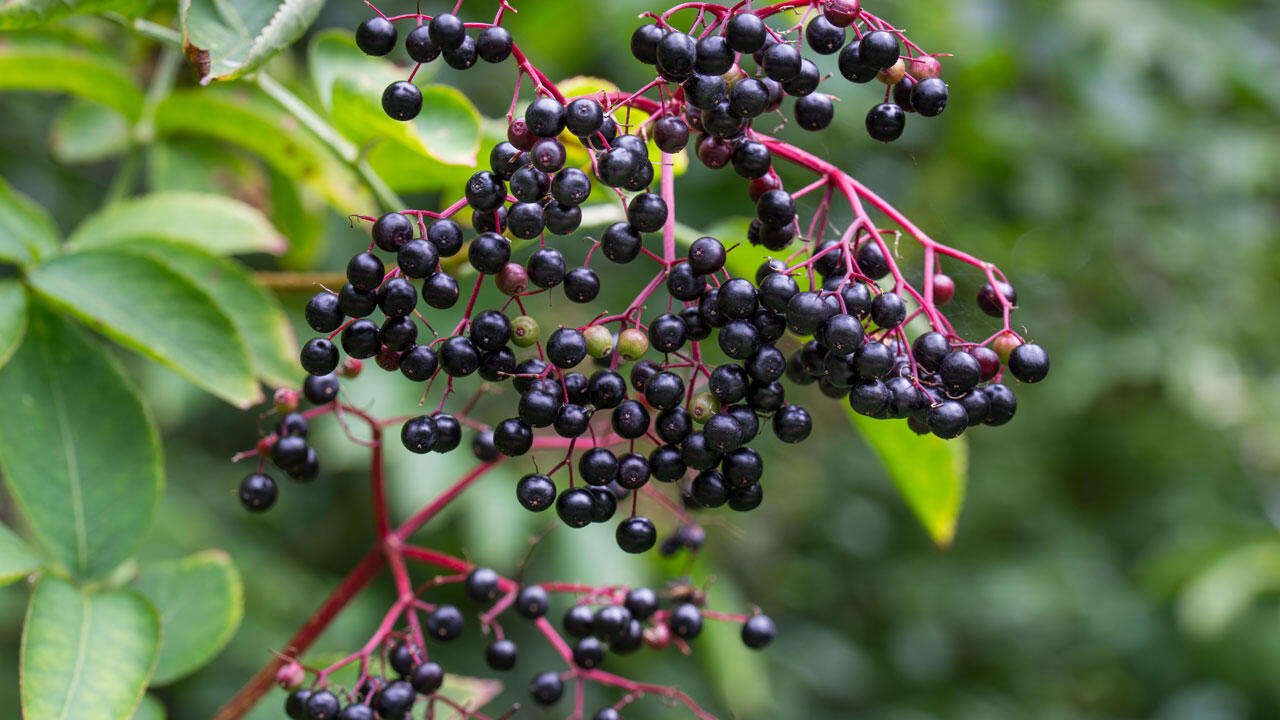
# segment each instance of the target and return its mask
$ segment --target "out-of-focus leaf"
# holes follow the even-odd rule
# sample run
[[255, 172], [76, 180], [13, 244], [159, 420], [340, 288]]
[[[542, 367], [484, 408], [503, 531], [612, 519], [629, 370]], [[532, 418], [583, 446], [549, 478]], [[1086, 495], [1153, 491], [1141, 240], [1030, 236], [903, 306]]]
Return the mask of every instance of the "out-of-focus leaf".
[[162, 481], [158, 435], [135, 390], [104, 349], [76, 326], [38, 305], [32, 304], [27, 335], [18, 352], [0, 372], [0, 397], [5, 398], [5, 411], [0, 414], [0, 464], [11, 496], [33, 535], [48, 555], [78, 576], [91, 577], [106, 573], [135, 552], [151, 523]]
[[181, 191], [167, 191], [144, 195], [118, 202], [87, 218], [70, 236], [69, 244], [78, 247], [102, 247], [142, 238], [164, 239], [198, 248], [213, 254], [224, 255], [255, 252], [282, 253], [287, 246], [287, 242], [260, 211], [240, 201], [219, 195]]
[[143, 95], [127, 70], [113, 57], [70, 42], [62, 43], [47, 42], [29, 43], [14, 42], [12, 38], [0, 37], [0, 89], [67, 93], [95, 101], [116, 109], [132, 122], [141, 114]]
[[1237, 548], [1206, 567], [1188, 582], [1178, 595], [1176, 603], [1177, 617], [1180, 625], [1193, 636], [1203, 640], [1209, 640], [1218, 637], [1262, 595], [1280, 589], [1280, 542], [1264, 541]]
[[216, 550], [209, 550], [174, 561], [144, 566], [134, 587], [148, 599], [160, 614], [163, 631], [163, 640], [151, 684], [162, 685], [189, 674], [205, 664], [218, 653], [234, 633], [240, 622], [243, 610], [242, 585], [238, 571], [226, 553]]
[[959, 514], [963, 503], [968, 473], [968, 446], [966, 438], [944, 440], [932, 435], [917, 436], [903, 421], [888, 421], [865, 417], [848, 409], [852, 422], [878, 457], [909, 507], [936, 544], [944, 549], [950, 545], [954, 537]]
[[254, 375], [246, 346], [233, 325], [209, 294], [178, 273], [155, 260], [136, 254], [113, 250], [86, 250], [57, 257], [33, 270], [27, 280], [38, 293], [122, 343], [165, 364], [200, 387], [239, 407], [249, 407], [263, 398]]
[[156, 612], [140, 595], [130, 591], [88, 593], [50, 575], [41, 578], [32, 594], [22, 638], [20, 687], [24, 718], [59, 718], [63, 720], [115, 720], [131, 717], [141, 700], [157, 656], [161, 630]]
[[265, 191], [266, 168], [245, 153], [229, 149], [216, 141], [202, 138], [160, 138], [147, 147], [147, 185], [153, 191], [185, 191], [225, 195], [258, 206]]
[[145, 240], [121, 243], [118, 247], [122, 251], [145, 255], [163, 264], [196, 285], [210, 296], [230, 320], [248, 348], [255, 373], [263, 381], [275, 387], [296, 387], [302, 374], [297, 361], [297, 343], [293, 328], [278, 299], [255, 284], [244, 268], [234, 261], [213, 256], [193, 248], [170, 243]]
[[118, 156], [128, 149], [130, 128], [126, 119], [115, 109], [99, 103], [78, 100], [67, 105], [59, 111], [54, 120], [50, 136], [51, 149], [55, 158], [62, 163], [73, 164], [98, 162]]
[[153, 695], [148, 692], [144, 697], [132, 716], [132, 720], [165, 720], [167, 715], [164, 705]]
[[10, 186], [0, 177], [0, 262], [8, 262], [20, 265], [26, 265], [56, 251], [59, 241], [59, 234], [52, 220], [44, 209]]
[[40, 558], [28, 548], [21, 538], [6, 526], [0, 523], [0, 586], [6, 585], [24, 577], [41, 566]]
[[2, 367], [19, 347], [26, 329], [27, 317], [27, 295], [18, 281], [11, 279], [0, 280], [0, 367]]
[[0, 4], [0, 29], [8, 29], [38, 27], [73, 14], [111, 11], [127, 15], [136, 14], [145, 10], [149, 0], [8, 0]]
[[324, 4], [322, 0], [181, 0], [179, 6], [184, 48], [189, 61], [196, 67], [203, 83], [237, 78], [256, 69], [293, 43], [309, 27]]
[[343, 215], [356, 208], [373, 206], [373, 200], [352, 171], [348, 168], [290, 115], [258, 95], [239, 88], [223, 88], [176, 92], [158, 105], [156, 113], [156, 128], [162, 134], [214, 138], [239, 147], [261, 158], [264, 162], [295, 181], [312, 187]]

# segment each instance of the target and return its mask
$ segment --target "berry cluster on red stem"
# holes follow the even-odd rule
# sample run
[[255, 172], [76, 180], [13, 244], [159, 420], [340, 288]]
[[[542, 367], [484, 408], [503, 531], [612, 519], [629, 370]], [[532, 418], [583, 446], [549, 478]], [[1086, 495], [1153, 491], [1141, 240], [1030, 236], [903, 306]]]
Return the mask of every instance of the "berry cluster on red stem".
[[[332, 415], [353, 441], [369, 447], [376, 545], [289, 643], [216, 717], [239, 718], [275, 682], [289, 689], [285, 712], [299, 720], [403, 718], [417, 707], [488, 719], [482, 707], [463, 707], [439, 692], [445, 674], [429, 650], [462, 634], [466, 613], [437, 599], [436, 588], [460, 583], [476, 606], [490, 668], [505, 673], [519, 665], [519, 650], [503, 631], [504, 617], [532, 621], [568, 667], [532, 674], [529, 695], [536, 704], [555, 704], [571, 684], [572, 718], [585, 718], [585, 685], [615, 688], [620, 699], [594, 713], [596, 720], [617, 719], [625, 706], [649, 694], [681, 703], [698, 718], [713, 717], [681, 690], [632, 680], [600, 669], [607, 656], [673, 646], [687, 653], [704, 620], [739, 623], [746, 646], [759, 649], [773, 640], [774, 624], [762, 613], [730, 614], [707, 609], [707, 595], [681, 580], [662, 590], [522, 580], [523, 563], [512, 578], [410, 541], [414, 533], [496, 466], [526, 454], [542, 460], [516, 484], [516, 500], [532, 513], [551, 510], [570, 528], [613, 521], [620, 549], [637, 554], [659, 545], [657, 526], [640, 508], [673, 515], [675, 529], [659, 544], [662, 553], [697, 552], [706, 538], [695, 515], [706, 508], [755, 509], [763, 500], [764, 461], [752, 444], [771, 433], [784, 444], [807, 439], [813, 421], [782, 384], [811, 385], [868, 417], [904, 421], [918, 433], [954, 438], [976, 425], [1002, 425], [1013, 417], [1017, 402], [1003, 375], [1031, 384], [1048, 375], [1048, 355], [1012, 328], [1017, 293], [993, 264], [936, 241], [863, 184], [830, 162], [754, 127], [770, 115], [816, 132], [836, 121], [836, 108], [811, 55], [838, 55], [839, 75], [856, 84], [883, 82], [885, 92], [864, 119], [870, 137], [887, 143], [902, 135], [908, 115], [941, 115], [949, 95], [938, 59], [854, 0], [789, 0], [760, 7], [689, 2], [643, 17], [629, 44], [635, 60], [654, 67], [654, 79], [633, 92], [605, 91], [569, 98], [523, 54], [503, 21], [516, 9], [504, 1], [490, 22], [466, 22], [458, 13], [375, 15], [356, 29], [356, 44], [369, 55], [387, 55], [400, 44], [397, 23], [411, 27], [402, 42], [415, 67], [383, 92], [384, 111], [405, 122], [421, 112], [422, 95], [412, 81], [419, 66], [439, 59], [455, 69], [512, 60], [517, 69], [506, 140], [492, 148], [488, 166], [470, 177], [459, 200], [440, 211], [410, 209], [353, 219], [371, 223], [371, 242], [349, 261], [345, 287], [318, 292], [307, 305], [306, 320], [318, 334], [300, 352], [309, 409], [300, 412], [297, 391], [276, 393], [277, 430], [236, 459], [258, 457], [259, 469], [241, 481], [240, 500], [253, 512], [269, 509], [279, 494], [266, 460], [302, 483], [320, 475], [319, 459], [307, 440], [310, 422]], [[710, 168], [732, 167], [745, 181], [757, 215], [745, 238], [700, 237], [681, 253], [676, 244], [675, 159], [685, 151]], [[477, 465], [399, 527], [390, 523], [384, 481], [384, 443], [389, 430], [414, 454], [457, 452], [467, 432]], [[363, 647], [327, 667], [306, 667], [303, 655], [322, 630], [383, 567], [389, 566], [398, 596]], [[443, 384], [434, 412], [381, 419], [343, 400], [340, 378], [357, 376], [367, 359], [422, 386], [422, 404]], [[965, 340], [942, 311], [958, 288], [941, 263], [971, 264], [985, 276], [975, 303], [1003, 325], [986, 339]], [[602, 190], [620, 203], [623, 217], [586, 242], [584, 262], [573, 269], [550, 239], [577, 234], [588, 197]], [[648, 268], [646, 283], [620, 312], [599, 306], [603, 255], [606, 264]], [[594, 320], [544, 329], [534, 312], [559, 289], [569, 302], [597, 308]], [[480, 395], [503, 385], [513, 387], [512, 415], [492, 424], [474, 414]], [[742, 240], [772, 253], [751, 278], [733, 277], [728, 267]], [[437, 331], [418, 307], [448, 310], [462, 303], [460, 279], [471, 289], [456, 325]], [[814, 173], [810, 184], [788, 192], [774, 167], [778, 160]], [[919, 281], [903, 268], [898, 251], [902, 240], [917, 242], [924, 258]], [[359, 677], [352, 687], [334, 687], [332, 673], [354, 663]], [[461, 404], [455, 381], [474, 375], [485, 382]], [[552, 599], [572, 598], [559, 628], [548, 619]], [[489, 308], [480, 303], [489, 276], [504, 300]], [[517, 114], [526, 80], [535, 97]], [[347, 427], [353, 419], [368, 428], [365, 436]], [[793, 97], [790, 121], [781, 109]]]

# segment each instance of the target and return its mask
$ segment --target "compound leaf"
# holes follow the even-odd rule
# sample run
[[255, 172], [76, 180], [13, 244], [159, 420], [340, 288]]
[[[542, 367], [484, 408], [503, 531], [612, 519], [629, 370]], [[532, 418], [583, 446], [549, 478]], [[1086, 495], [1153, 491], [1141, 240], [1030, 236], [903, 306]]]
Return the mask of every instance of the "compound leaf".
[[24, 718], [58, 718], [64, 720], [120, 720], [131, 717], [141, 701], [158, 652], [161, 628], [156, 611], [138, 594], [127, 590], [91, 594], [50, 575], [39, 580], [31, 596], [22, 639], [20, 673], [21, 700]]
[[240, 623], [243, 609], [242, 584], [238, 571], [226, 553], [216, 550], [209, 550], [174, 561], [145, 565], [135, 583], [135, 588], [148, 599], [160, 614], [163, 631], [163, 640], [151, 685], [162, 685], [187, 675], [207, 663], [229, 640]]
[[135, 552], [152, 520], [162, 481], [158, 435], [137, 393], [105, 350], [74, 325], [37, 304], [32, 304], [27, 336], [16, 354], [0, 371], [0, 397], [5, 398], [5, 411], [0, 414], [0, 468], [17, 509], [48, 556], [82, 578], [103, 575]]
[[0, 29], [28, 28], [40, 26], [73, 14], [112, 11], [124, 14], [135, 14], [146, 9], [147, 0], [8, 0], [0, 4]]
[[56, 250], [59, 242], [59, 234], [52, 220], [44, 209], [10, 186], [0, 177], [0, 261], [24, 266]]
[[254, 252], [281, 253], [287, 248], [287, 242], [260, 211], [244, 202], [220, 195], [182, 191], [167, 191], [153, 193], [115, 203], [86, 219], [71, 235], [68, 243], [81, 247], [107, 246], [142, 238], [164, 239], [196, 247], [210, 253], [222, 255]]
[[[112, 56], [69, 42], [55, 42], [42, 38], [37, 42], [26, 42], [12, 36], [0, 38], [0, 89], [63, 92], [101, 103], [117, 110], [132, 122], [137, 120], [142, 110], [143, 94], [125, 68]], [[9, 6], [2, 5], [0, 12]]]
[[255, 70], [294, 42], [310, 26], [323, 6], [323, 0], [281, 0], [274, 2], [259, 0], [181, 0], [179, 5], [184, 47], [188, 59], [199, 71], [202, 83], [236, 78]]
[[64, 106], [54, 118], [50, 136], [51, 152], [58, 161], [67, 164], [95, 163], [121, 155], [128, 149], [130, 128], [125, 118], [116, 110], [100, 103], [78, 99]]

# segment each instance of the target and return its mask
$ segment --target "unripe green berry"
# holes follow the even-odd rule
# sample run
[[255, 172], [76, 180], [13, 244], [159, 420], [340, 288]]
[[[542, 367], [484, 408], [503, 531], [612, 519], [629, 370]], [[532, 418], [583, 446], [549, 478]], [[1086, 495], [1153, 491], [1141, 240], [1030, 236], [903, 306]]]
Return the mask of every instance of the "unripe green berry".
[[721, 403], [715, 396], [708, 392], [703, 392], [693, 396], [689, 406], [689, 412], [694, 422], [700, 425], [704, 424], [721, 409]]
[[1010, 355], [1015, 348], [1023, 343], [1015, 336], [1009, 333], [1005, 333], [996, 338], [992, 343], [992, 349], [996, 352], [1002, 363], [1007, 365]]
[[607, 357], [613, 349], [613, 335], [606, 327], [599, 325], [586, 327], [582, 332], [587, 342], [587, 351], [590, 356], [598, 359]]
[[644, 355], [649, 350], [649, 342], [646, 334], [635, 328], [628, 328], [619, 333], [617, 351], [624, 361], [632, 361]]
[[538, 322], [530, 316], [522, 315], [514, 319], [511, 323], [511, 342], [518, 347], [531, 347], [539, 340], [540, 330]]

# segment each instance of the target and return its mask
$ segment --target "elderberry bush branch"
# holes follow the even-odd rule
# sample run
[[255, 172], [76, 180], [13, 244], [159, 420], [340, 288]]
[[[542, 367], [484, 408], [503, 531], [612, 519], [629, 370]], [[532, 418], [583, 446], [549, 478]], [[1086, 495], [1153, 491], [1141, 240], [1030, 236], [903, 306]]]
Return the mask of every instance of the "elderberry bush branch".
[[[320, 291], [307, 303], [306, 321], [319, 334], [302, 349], [303, 396], [317, 407], [299, 413], [297, 392], [277, 394], [277, 430], [241, 456], [260, 463], [241, 483], [240, 498], [249, 510], [264, 511], [277, 500], [278, 486], [266, 472], [266, 458], [300, 483], [318, 477], [320, 461], [306, 439], [310, 420], [331, 413], [354, 441], [370, 447], [376, 547], [296, 637], [282, 660], [268, 666], [219, 717], [237, 717], [275, 678], [292, 690], [285, 709], [293, 718], [403, 718], [421, 697], [432, 712], [444, 671], [428, 658], [428, 644], [456, 638], [466, 620], [459, 609], [433, 602], [433, 589], [460, 582], [487, 609], [478, 619], [490, 642], [485, 657], [496, 672], [514, 668], [518, 651], [502, 631], [500, 616], [512, 608], [533, 620], [570, 668], [535, 674], [529, 694], [544, 705], [561, 699], [565, 679], [575, 681], [573, 718], [583, 717], [583, 681], [616, 687], [624, 697], [594, 715], [605, 720], [645, 693], [677, 700], [702, 719], [711, 716], [683, 693], [599, 671], [602, 655], [675, 645], [684, 651], [705, 617], [742, 623], [744, 643], [761, 648], [775, 633], [767, 616], [713, 614], [678, 586], [665, 596], [639, 588], [593, 588], [561, 583], [526, 584], [408, 541], [410, 536], [498, 464], [526, 455], [536, 461], [515, 487], [517, 501], [531, 513], [551, 510], [571, 529], [621, 518], [614, 535], [621, 550], [642, 554], [659, 543], [652, 512], [674, 515], [677, 529], [660, 544], [664, 554], [699, 548], [704, 538], [696, 513], [721, 506], [748, 512], [764, 501], [764, 460], [756, 447], [766, 423], [781, 443], [799, 443], [812, 433], [813, 419], [784, 385], [809, 386], [869, 417], [904, 421], [915, 431], [953, 439], [975, 425], [1004, 425], [1017, 405], [1004, 373], [1030, 384], [1048, 375], [1048, 354], [1013, 329], [1014, 287], [996, 266], [931, 238], [869, 188], [836, 166], [757, 127], [793, 98], [791, 118], [804, 131], [823, 131], [837, 114], [812, 55], [837, 55], [840, 76], [858, 85], [880, 80], [885, 93], [864, 118], [870, 137], [888, 143], [903, 134], [908, 113], [930, 118], [943, 113], [949, 92], [939, 59], [851, 0], [789, 0], [761, 7], [696, 2], [645, 15], [630, 41], [632, 56], [656, 71], [639, 89], [568, 96], [521, 51], [503, 20], [516, 9], [504, 1], [492, 21], [465, 21], [458, 13], [385, 15], [379, 10], [356, 31], [357, 46], [372, 56], [390, 53], [405, 26], [404, 48], [417, 65], [383, 92], [383, 108], [392, 119], [411, 120], [423, 105], [413, 78], [422, 64], [441, 60], [456, 69], [512, 60], [516, 70], [506, 140], [491, 148], [488, 168], [471, 175], [457, 200], [441, 210], [407, 209], [352, 219], [372, 224], [369, 244], [351, 257], [341, 289]], [[676, 157], [688, 150], [710, 169], [730, 167], [743, 179], [757, 216], [743, 238], [700, 237], [681, 253], [676, 246]], [[383, 442], [397, 428], [402, 445], [415, 454], [457, 452], [468, 432], [476, 467], [399, 527], [391, 527], [383, 478]], [[332, 667], [307, 670], [297, 663], [317, 634], [384, 563], [391, 568], [398, 596], [365, 645]], [[341, 377], [355, 377], [370, 358], [385, 372], [399, 372], [431, 413], [378, 420], [340, 398]], [[943, 262], [974, 266], [986, 280], [976, 291], [977, 307], [1003, 324], [986, 339], [964, 339], [942, 310], [958, 291]], [[563, 624], [572, 648], [543, 615], [525, 614], [523, 594], [579, 593]], [[602, 192], [625, 216], [595, 237], [578, 235], [586, 201]], [[743, 241], [773, 253], [749, 279], [729, 271]], [[778, 159], [817, 175], [809, 184], [788, 191], [774, 165]], [[600, 296], [603, 282], [640, 286], [624, 307], [606, 307]], [[511, 401], [505, 417], [477, 411], [480, 396], [492, 392]], [[330, 688], [333, 671], [358, 663], [360, 678], [355, 688]], [[921, 247], [922, 274], [904, 268], [903, 239]], [[590, 311], [583, 323], [557, 307], [560, 295]], [[409, 562], [448, 571], [415, 582]], [[370, 438], [358, 437], [345, 423], [352, 417], [368, 425]], [[457, 321], [426, 320], [459, 308]], [[475, 374], [484, 382], [477, 391], [464, 390]], [[584, 258], [573, 268], [561, 247]], [[655, 600], [632, 608], [635, 594]], [[522, 91], [533, 95], [521, 114]]]

